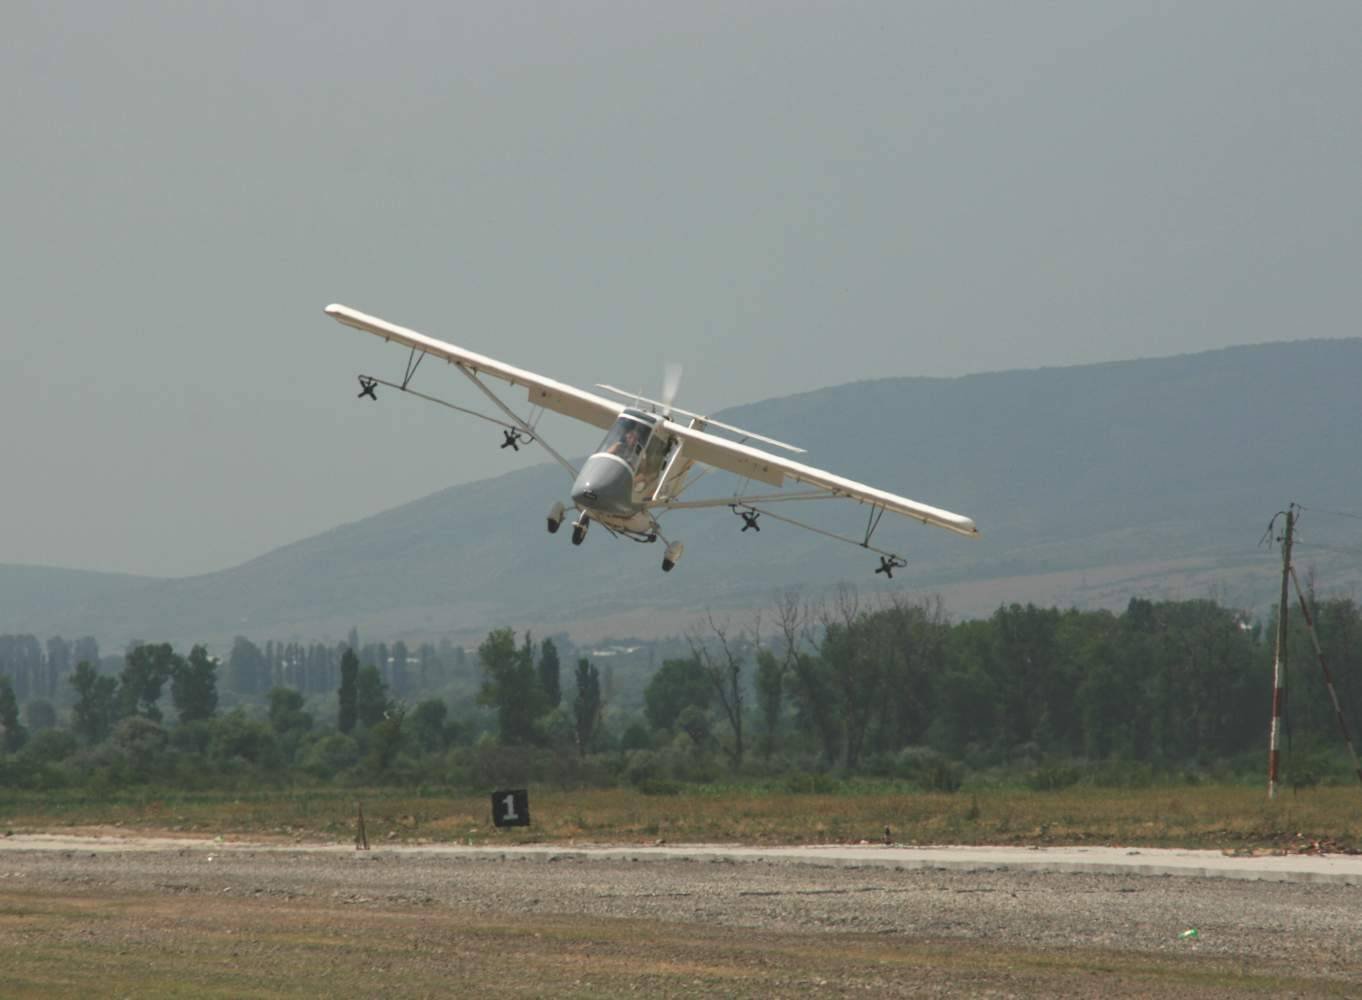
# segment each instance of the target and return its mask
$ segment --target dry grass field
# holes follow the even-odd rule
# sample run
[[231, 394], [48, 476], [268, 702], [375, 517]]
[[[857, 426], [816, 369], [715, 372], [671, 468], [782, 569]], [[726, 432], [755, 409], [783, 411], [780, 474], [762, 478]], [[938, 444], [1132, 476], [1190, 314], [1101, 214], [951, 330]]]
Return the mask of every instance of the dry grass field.
[[370, 840], [469, 844], [556, 842], [811, 844], [879, 841], [888, 825], [896, 842], [906, 844], [1099, 844], [1237, 849], [1308, 849], [1319, 843], [1334, 851], [1362, 849], [1362, 790], [1350, 785], [1284, 793], [1271, 803], [1260, 788], [1197, 785], [1135, 789], [1104, 789], [1082, 786], [1047, 792], [991, 789], [976, 793], [928, 794], [866, 784], [830, 794], [800, 794], [756, 788], [694, 786], [674, 795], [645, 795], [631, 789], [565, 791], [530, 788], [532, 827], [503, 830], [491, 826], [490, 798], [437, 790], [333, 789], [265, 790], [249, 794], [142, 791], [101, 798], [55, 794], [12, 794], [0, 798], [0, 826], [23, 832], [109, 826], [197, 835], [279, 836], [301, 841], [340, 841], [354, 836], [356, 803], [363, 803]]

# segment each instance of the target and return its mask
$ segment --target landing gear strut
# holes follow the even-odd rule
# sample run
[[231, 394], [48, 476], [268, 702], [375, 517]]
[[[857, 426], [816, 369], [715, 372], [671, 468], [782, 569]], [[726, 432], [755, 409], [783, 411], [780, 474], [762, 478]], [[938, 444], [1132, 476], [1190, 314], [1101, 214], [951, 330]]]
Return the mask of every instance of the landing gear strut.
[[571, 540], [573, 545], [581, 545], [586, 536], [590, 521], [584, 512], [573, 525]]

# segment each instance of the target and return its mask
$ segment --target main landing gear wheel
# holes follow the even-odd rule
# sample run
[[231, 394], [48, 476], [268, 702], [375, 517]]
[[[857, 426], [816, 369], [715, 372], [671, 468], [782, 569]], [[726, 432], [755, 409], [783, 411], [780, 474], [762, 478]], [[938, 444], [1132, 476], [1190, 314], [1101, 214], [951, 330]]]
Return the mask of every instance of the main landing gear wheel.
[[559, 529], [564, 519], [565, 513], [564, 505], [560, 502], [556, 502], [550, 510], [547, 520], [547, 529], [550, 534], [556, 533]]
[[573, 545], [581, 545], [586, 536], [589, 525], [589, 519], [584, 515], [575, 522], [574, 522], [571, 539]]
[[662, 568], [664, 572], [670, 572], [679, 560], [685, 547], [679, 542], [668, 544], [662, 563]]

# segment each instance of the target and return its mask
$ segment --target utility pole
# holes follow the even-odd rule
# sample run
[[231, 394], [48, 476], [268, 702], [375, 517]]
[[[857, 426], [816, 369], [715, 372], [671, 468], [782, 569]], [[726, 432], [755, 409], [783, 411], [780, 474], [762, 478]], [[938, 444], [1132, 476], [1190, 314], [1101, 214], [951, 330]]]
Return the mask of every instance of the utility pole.
[[1270, 737], [1268, 779], [1268, 799], [1276, 798], [1279, 772], [1279, 747], [1282, 709], [1285, 696], [1284, 683], [1287, 660], [1287, 624], [1289, 605], [1289, 584], [1291, 573], [1291, 554], [1295, 506], [1293, 502], [1285, 512], [1285, 529], [1281, 540], [1283, 565], [1277, 627]]

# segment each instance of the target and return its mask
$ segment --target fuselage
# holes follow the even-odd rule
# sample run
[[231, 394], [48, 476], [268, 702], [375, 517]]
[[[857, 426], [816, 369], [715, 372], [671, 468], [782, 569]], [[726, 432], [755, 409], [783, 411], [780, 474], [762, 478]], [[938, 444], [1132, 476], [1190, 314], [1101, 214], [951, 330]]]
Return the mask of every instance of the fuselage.
[[571, 497], [578, 510], [613, 527], [629, 530], [644, 531], [650, 523], [645, 511], [661, 477], [670, 445], [669, 435], [658, 426], [666, 423], [657, 416], [633, 409], [624, 409], [598, 448], [584, 463], [573, 485]]

